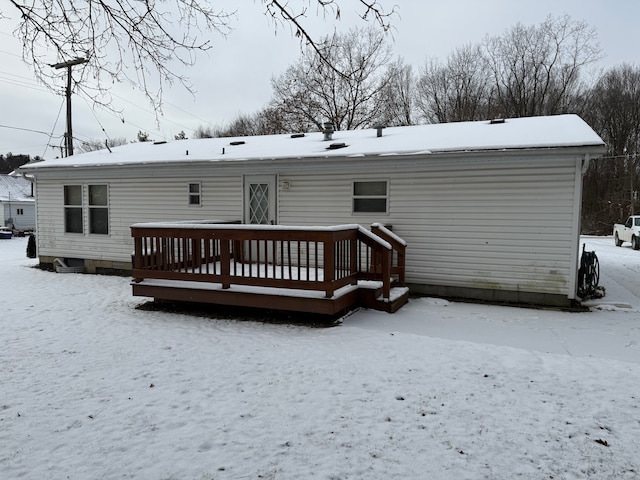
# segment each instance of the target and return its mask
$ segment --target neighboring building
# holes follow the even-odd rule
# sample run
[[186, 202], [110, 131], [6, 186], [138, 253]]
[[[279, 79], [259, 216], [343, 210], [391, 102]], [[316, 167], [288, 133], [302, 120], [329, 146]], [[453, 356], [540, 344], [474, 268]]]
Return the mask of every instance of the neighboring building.
[[223, 138], [135, 144], [27, 165], [20, 169], [34, 176], [38, 203], [38, 250], [41, 262], [50, 263], [57, 257], [84, 264], [88, 271], [131, 268], [132, 241], [129, 227], [133, 223], [204, 219], [307, 226], [383, 222], [407, 242], [406, 279], [414, 293], [542, 304], [566, 305], [576, 299], [582, 178], [590, 159], [605, 153], [604, 142], [583, 120], [574, 115], [556, 116], [334, 132], [237, 138]]
[[27, 231], [35, 229], [35, 199], [33, 195], [33, 186], [30, 181], [21, 176], [7, 175], [0, 175], [0, 225], [7, 226], [19, 231]]

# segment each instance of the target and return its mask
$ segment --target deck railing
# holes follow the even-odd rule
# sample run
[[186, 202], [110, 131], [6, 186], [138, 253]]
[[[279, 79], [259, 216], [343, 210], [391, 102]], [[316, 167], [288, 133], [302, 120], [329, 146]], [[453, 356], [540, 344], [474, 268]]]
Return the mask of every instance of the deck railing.
[[224, 290], [236, 285], [321, 291], [331, 298], [337, 290], [348, 285], [356, 285], [359, 280], [374, 280], [382, 282], [382, 296], [389, 299], [392, 274], [400, 283], [404, 283], [404, 243], [385, 228], [374, 224], [373, 233], [358, 225], [343, 225], [331, 227], [301, 227], [199, 223], [182, 223], [156, 223], [134, 224], [131, 229], [134, 240], [133, 277], [136, 282], [148, 279], [219, 283]]

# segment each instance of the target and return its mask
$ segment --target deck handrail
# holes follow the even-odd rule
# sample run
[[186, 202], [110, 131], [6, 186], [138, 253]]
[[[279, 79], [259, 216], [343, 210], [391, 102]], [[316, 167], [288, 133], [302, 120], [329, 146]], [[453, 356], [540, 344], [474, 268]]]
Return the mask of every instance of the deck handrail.
[[394, 252], [392, 259], [391, 274], [393, 275], [397, 275], [397, 284], [404, 287], [405, 284], [406, 249], [407, 245], [406, 241], [397, 235], [387, 227], [379, 223], [374, 223], [371, 227], [372, 232], [389, 243]]
[[376, 280], [382, 282], [382, 294], [385, 299], [390, 298], [393, 250], [392, 244], [380, 236], [367, 231], [358, 225], [340, 225], [329, 227], [306, 227], [230, 224], [160, 222], [132, 225], [131, 230], [134, 241], [133, 272], [134, 281], [139, 282], [145, 279], [155, 279], [219, 283], [224, 290], [236, 285], [321, 291], [330, 299], [339, 288], [357, 284], [358, 280]]

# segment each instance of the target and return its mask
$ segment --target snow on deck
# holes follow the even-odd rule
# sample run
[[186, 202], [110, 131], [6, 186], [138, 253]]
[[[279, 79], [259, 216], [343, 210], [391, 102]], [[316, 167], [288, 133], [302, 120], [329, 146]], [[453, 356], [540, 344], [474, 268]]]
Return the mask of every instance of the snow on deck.
[[[326, 141], [322, 132], [307, 133], [303, 136], [277, 135], [204, 139], [193, 139], [159, 142], [133, 143], [107, 150], [100, 150], [70, 157], [29, 164], [21, 170], [34, 171], [46, 168], [73, 167], [118, 166], [133, 164], [188, 162], [228, 162], [252, 160], [297, 159], [311, 158], [410, 155], [464, 151], [476, 151], [568, 147], [605, 147], [602, 140], [578, 115], [559, 115], [555, 116], [507, 119], [502, 123], [492, 124], [488, 121], [462, 122], [385, 128], [381, 137], [376, 137], [376, 129], [370, 129], [334, 132], [332, 140]], [[345, 143], [345, 148], [328, 149], [329, 145]]]

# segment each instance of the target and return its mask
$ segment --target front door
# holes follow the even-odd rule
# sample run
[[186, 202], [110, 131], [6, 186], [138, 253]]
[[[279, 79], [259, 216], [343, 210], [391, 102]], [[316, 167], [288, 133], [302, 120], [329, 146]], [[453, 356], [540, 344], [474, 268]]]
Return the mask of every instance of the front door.
[[[276, 175], [260, 175], [258, 176], [245, 176], [244, 181], [244, 223], [250, 224], [267, 225], [272, 225], [276, 224]], [[243, 258], [251, 263], [266, 264], [270, 264], [274, 262], [273, 243], [270, 241], [245, 241]]]
[[273, 175], [261, 175], [259, 176], [245, 176], [244, 181], [244, 222], [248, 224], [272, 225], [276, 223], [276, 177]]

